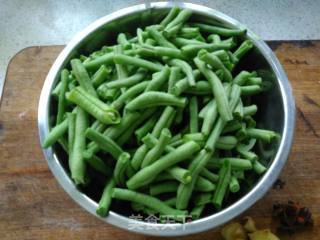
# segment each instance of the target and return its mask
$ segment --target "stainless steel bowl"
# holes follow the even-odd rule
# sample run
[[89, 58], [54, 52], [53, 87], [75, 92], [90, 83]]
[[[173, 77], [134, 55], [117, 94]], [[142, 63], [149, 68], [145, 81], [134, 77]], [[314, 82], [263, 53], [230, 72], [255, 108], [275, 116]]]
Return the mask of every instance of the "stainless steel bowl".
[[[190, 223], [166, 225], [159, 229], [159, 224], [147, 223], [139, 223], [138, 228], [132, 228], [138, 222], [112, 210], [107, 218], [101, 218], [95, 214], [97, 203], [76, 188], [52, 148], [42, 150], [52, 172], [65, 191], [80, 205], [92, 214], [106, 222], [124, 229], [144, 234], [163, 236], [174, 236], [191, 234], [214, 228], [236, 217], [251, 206], [265, 194], [277, 178], [287, 159], [293, 139], [295, 123], [295, 105], [290, 84], [282, 67], [270, 48], [254, 33], [248, 30], [247, 37], [253, 41], [255, 48], [243, 61], [246, 70], [258, 69], [265, 79], [273, 82], [272, 90], [256, 99], [259, 107], [258, 124], [263, 127], [274, 130], [280, 133], [281, 139], [278, 144], [273, 146], [273, 151], [268, 171], [262, 176], [252, 190], [243, 196], [237, 201], [221, 211]], [[134, 32], [136, 28], [151, 24], [159, 20], [159, 16], [163, 16], [175, 4], [164, 2], [137, 5], [120, 10], [104, 17], [96, 21], [82, 31], [68, 44], [55, 61], [47, 76], [40, 96], [38, 114], [38, 124], [41, 144], [49, 132], [49, 116], [51, 104], [50, 97], [50, 92], [58, 79], [60, 70], [67, 65], [70, 59], [82, 53], [88, 53], [99, 48], [105, 44], [113, 41], [117, 33], [125, 31]], [[245, 27], [237, 21], [215, 10], [199, 5], [188, 3], [175, 3], [182, 8], [189, 8], [194, 12], [193, 19], [205, 22], [216, 22], [232, 28], [240, 28]], [[262, 158], [267, 157], [265, 152], [259, 152]]]

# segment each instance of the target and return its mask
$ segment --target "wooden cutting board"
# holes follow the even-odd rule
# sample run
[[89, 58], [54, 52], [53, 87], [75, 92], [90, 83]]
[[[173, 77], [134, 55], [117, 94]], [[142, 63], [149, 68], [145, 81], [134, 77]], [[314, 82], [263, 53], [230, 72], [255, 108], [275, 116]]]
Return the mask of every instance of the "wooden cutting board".
[[[159, 239], [135, 234], [119, 229], [103, 222], [88, 213], [75, 203], [62, 189], [52, 175], [42, 154], [38, 139], [37, 116], [38, 99], [46, 75], [53, 62], [64, 46], [48, 46], [44, 47], [33, 47], [27, 48], [16, 54], [9, 64], [0, 111], [0, 239]], [[281, 239], [304, 240], [320, 239], [320, 111], [320, 41], [309, 41], [307, 42], [274, 42], [270, 43], [284, 67], [287, 73], [293, 88], [297, 107], [297, 122], [295, 139], [291, 154], [281, 177], [286, 183], [283, 189], [271, 189], [262, 200], [257, 203], [248, 211], [243, 214], [253, 216], [259, 228], [271, 228], [275, 231], [275, 224], [271, 216], [272, 204], [276, 201], [285, 202], [289, 199], [300, 202], [311, 210], [315, 223], [313, 228], [291, 235], [281, 233]], [[220, 239], [218, 229], [183, 238], [181, 239]]]

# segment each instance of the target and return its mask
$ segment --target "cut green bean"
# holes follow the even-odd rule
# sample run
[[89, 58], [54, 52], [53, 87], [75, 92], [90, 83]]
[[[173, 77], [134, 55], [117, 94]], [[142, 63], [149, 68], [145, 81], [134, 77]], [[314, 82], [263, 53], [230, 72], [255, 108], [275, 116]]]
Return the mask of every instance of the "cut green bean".
[[155, 115], [151, 117], [145, 124], [135, 131], [135, 134], [139, 142], [140, 141], [154, 128], [154, 127], [158, 119], [159, 115]]
[[245, 71], [241, 71], [234, 79], [234, 83], [239, 85], [240, 86], [245, 85], [248, 80], [250, 77], [254, 77], [255, 75], [254, 71], [253, 73], [252, 73]]
[[121, 200], [129, 201], [141, 204], [155, 210], [161, 214], [171, 216], [176, 220], [179, 220], [184, 219], [188, 212], [179, 210], [170, 207], [160, 200], [151, 196], [126, 189], [114, 188], [112, 196], [114, 198]]
[[196, 207], [197, 206], [204, 205], [212, 202], [213, 195], [211, 194], [213, 193], [200, 193], [194, 197], [193, 200], [193, 201]]
[[202, 49], [204, 49], [210, 52], [212, 51], [221, 50], [227, 50], [233, 47], [233, 43], [222, 43], [224, 42], [218, 43], [205, 43], [201, 42], [201, 44], [194, 44], [186, 45], [181, 48], [182, 54], [189, 57], [193, 57]]
[[253, 128], [247, 128], [245, 132], [248, 137], [253, 138], [259, 139], [265, 142], [269, 143], [273, 140], [277, 138], [277, 134], [273, 131], [261, 129]]
[[168, 79], [170, 72], [170, 70], [167, 66], [163, 68], [161, 72], [153, 74], [152, 80], [149, 83], [145, 90], [145, 92], [151, 91], [155, 91], [159, 90]]
[[130, 87], [137, 84], [142, 81], [145, 77], [145, 72], [141, 71], [140, 71], [135, 74], [129, 77], [124, 78], [109, 82], [105, 84], [107, 88], [113, 89], [112, 88]]
[[90, 128], [88, 128], [85, 132], [86, 137], [88, 138], [92, 141], [96, 142], [101, 149], [109, 153], [116, 159], [118, 159], [121, 153], [122, 155], [123, 151], [120, 146], [116, 143], [110, 138]]
[[90, 79], [89, 75], [82, 63], [79, 59], [75, 59], [71, 60], [71, 65], [74, 76], [75, 74], [76, 79], [79, 83], [81, 87], [91, 95], [95, 97], [97, 97], [97, 94]]
[[262, 78], [260, 77], [252, 77], [248, 78], [248, 79], [246, 83], [249, 85], [261, 85], [262, 83]]
[[227, 37], [234, 36], [241, 36], [246, 34], [246, 29], [232, 29], [220, 27], [209, 25], [200, 23], [196, 23], [192, 25], [196, 27], [197, 27], [202, 31], [213, 34], [217, 34], [221, 36]]
[[233, 136], [222, 136], [217, 140], [216, 147], [216, 148], [226, 150], [230, 150], [236, 147], [236, 146], [238, 142], [237, 138]]
[[70, 101], [74, 102], [75, 103], [82, 108], [101, 122], [107, 124], [118, 124], [120, 121], [120, 116], [118, 112], [114, 108], [107, 105], [97, 98], [88, 94], [85, 90], [80, 87], [76, 87], [76, 88], [66, 94], [66, 98]]
[[222, 166], [219, 172], [219, 180], [217, 184], [216, 190], [215, 190], [213, 198], [213, 202], [214, 206], [218, 209], [221, 209], [222, 205], [224, 199], [230, 182], [231, 176], [231, 165], [229, 161], [225, 161]]
[[253, 164], [253, 169], [256, 173], [260, 175], [264, 173], [267, 169], [264, 165], [262, 165], [257, 159]]
[[155, 146], [151, 149], [149, 151], [146, 155], [141, 165], [141, 168], [144, 168], [150, 165], [156, 161], [162, 154], [166, 146], [170, 140], [171, 136], [171, 135], [170, 131], [166, 128], [162, 129], [159, 139], [159, 144]]
[[190, 216], [191, 214], [193, 220], [195, 220], [199, 219], [205, 207], [205, 205], [198, 205], [200, 206], [195, 206], [190, 213]]
[[136, 189], [142, 186], [149, 184], [159, 173], [176, 164], [190, 157], [193, 153], [197, 152], [200, 148], [198, 144], [192, 141], [190, 141], [174, 149], [176, 150], [165, 155], [152, 164], [142, 169], [138, 172], [131, 178], [127, 182], [127, 187], [130, 189]]
[[196, 65], [209, 82], [212, 88], [213, 96], [214, 94], [217, 104], [218, 111], [221, 117], [224, 121], [228, 121], [232, 120], [232, 116], [230, 107], [229, 105], [227, 96], [222, 84], [218, 77], [214, 74], [214, 72], [209, 69], [205, 66], [205, 63], [200, 60], [196, 58], [195, 57], [194, 61]]
[[203, 61], [211, 66], [213, 70], [217, 70], [221, 69], [223, 72], [224, 79], [229, 82], [230, 82], [234, 79], [233, 78], [230, 72], [224, 65], [216, 55], [208, 53], [208, 51], [204, 50], [200, 50], [198, 54], [199, 59]]
[[164, 19], [161, 21], [160, 25], [164, 27], [169, 23], [177, 16], [180, 11], [180, 8], [176, 6], [175, 6], [172, 8], [171, 9]]
[[182, 60], [178, 59], [172, 59], [169, 63], [174, 66], [180, 67], [182, 71], [183, 72], [184, 72], [187, 78], [190, 87], [191, 86], [195, 86], [195, 79], [192, 70], [191, 66], [186, 62]]
[[93, 86], [97, 88], [98, 87], [104, 82], [106, 81], [109, 76], [109, 75], [111, 71], [109, 67], [108, 69], [105, 65], [101, 65], [101, 66], [95, 73], [92, 78], [92, 82]]
[[152, 37], [160, 46], [172, 48], [176, 48], [176, 46], [166, 39], [161, 32], [159, 32], [155, 27], [149, 26], [151, 27], [147, 27], [146, 30], [151, 37], [152, 35]]
[[112, 104], [112, 105], [115, 109], [119, 109], [122, 108], [126, 101], [133, 98], [145, 90], [148, 85], [150, 81], [144, 81], [130, 88], [125, 92], [120, 95]]
[[180, 182], [184, 184], [187, 184], [191, 182], [192, 178], [190, 171], [186, 169], [177, 166], [170, 168], [165, 171], [175, 179]]
[[168, 31], [169, 29], [174, 27], [175, 26], [182, 24], [188, 20], [191, 16], [192, 15], [192, 11], [189, 9], [183, 9], [182, 11], [178, 13], [178, 14], [172, 21], [167, 24], [164, 30], [164, 31]]
[[130, 158], [130, 154], [126, 153], [128, 152], [125, 152], [121, 153], [117, 160], [117, 162], [115, 166], [113, 176], [117, 185], [120, 186], [124, 186], [125, 184], [125, 180], [126, 176], [125, 175], [127, 167], [130, 162], [129, 163]]
[[80, 184], [85, 184], [86, 182], [85, 173], [86, 175], [86, 166], [85, 161], [83, 158], [82, 153], [85, 149], [86, 145], [85, 131], [88, 127], [88, 116], [86, 112], [80, 108], [77, 108], [75, 123], [75, 128], [72, 153], [69, 159], [69, 166], [71, 174], [71, 177], [77, 185]]
[[215, 158], [210, 160], [210, 165], [212, 166], [221, 167], [224, 163], [225, 162], [229, 162], [232, 168], [232, 169], [241, 170], [248, 170], [252, 169], [252, 165], [251, 161], [250, 161], [246, 159], [237, 158], [233, 158], [229, 157], [230, 158]]
[[[148, 146], [148, 148], [152, 148], [157, 145], [159, 144], [159, 140], [152, 135], [154, 134], [150, 134], [150, 133], [146, 135], [146, 136], [142, 138], [142, 142]], [[169, 152], [175, 151], [174, 150], [174, 148], [169, 145], [167, 145], [166, 147], [165, 145], [164, 151], [168, 153]], [[171, 139], [172, 141], [172, 138]]]
[[253, 162], [257, 160], [258, 160], [258, 156], [253, 152], [249, 151], [247, 151], [245, 146], [243, 144], [239, 144], [236, 148], [237, 152], [244, 158], [249, 160]]
[[217, 182], [219, 178], [220, 177], [216, 174], [209, 171], [208, 169], [204, 168], [203, 169], [200, 173], [200, 175], [206, 178], [212, 182]]
[[190, 120], [190, 125], [189, 123], [190, 129], [190, 133], [194, 133], [198, 132], [198, 104], [197, 97], [191, 97], [189, 106]]
[[195, 184], [194, 190], [196, 191], [203, 192], [210, 192], [214, 191], [216, 186], [214, 185], [216, 184], [214, 184], [208, 180], [200, 176], [198, 176], [196, 181]]
[[150, 186], [149, 192], [150, 190], [150, 195], [153, 196], [165, 193], [170, 193], [175, 192], [177, 191], [178, 183], [179, 182], [173, 181], [165, 181], [167, 182], [163, 182]]
[[232, 175], [230, 180], [229, 187], [230, 192], [235, 193], [239, 191], [240, 190], [240, 186], [239, 182], [236, 177]]
[[150, 61], [145, 60], [140, 58], [128, 56], [123, 54], [115, 54], [113, 57], [113, 61], [114, 59], [115, 63], [125, 65], [132, 65], [138, 67], [144, 68], [149, 70], [157, 72], [157, 71], [161, 71], [163, 67], [162, 65], [156, 64]]
[[241, 86], [241, 95], [244, 96], [249, 96], [257, 94], [261, 92], [262, 90], [261, 86], [257, 85], [252, 85], [248, 86]]
[[47, 148], [52, 145], [66, 133], [68, 128], [68, 121], [66, 118], [64, 121], [57, 125], [53, 128], [52, 128], [50, 132], [44, 141], [42, 145], [43, 148]]
[[253, 44], [251, 40], [246, 40], [244, 41], [243, 41], [241, 45], [239, 47], [233, 54], [236, 59], [239, 60], [250, 50], [253, 48]]
[[63, 118], [65, 113], [66, 105], [65, 93], [67, 89], [67, 85], [68, 81], [69, 71], [65, 69], [64, 68], [61, 72], [61, 86], [59, 90], [58, 107], [57, 117], [56, 124], [58, 124], [62, 122]]
[[101, 173], [107, 176], [111, 175], [112, 174], [110, 168], [108, 168], [108, 167], [102, 159], [96, 156], [91, 157], [93, 158], [88, 159], [84, 158], [87, 164], [91, 166], [92, 168]]
[[180, 98], [176, 97], [171, 94], [162, 92], [153, 91], [149, 91], [142, 94], [133, 100], [129, 102], [126, 106], [126, 109], [132, 111], [147, 108], [158, 106], [168, 106], [166, 105], [174, 106], [182, 108], [186, 105], [186, 99], [184, 98]]
[[115, 182], [113, 178], [112, 178], [107, 182], [102, 194], [101, 198], [99, 202], [99, 205], [96, 211], [97, 214], [102, 217], [106, 217], [109, 211], [110, 206], [112, 201], [112, 193], [115, 186]]

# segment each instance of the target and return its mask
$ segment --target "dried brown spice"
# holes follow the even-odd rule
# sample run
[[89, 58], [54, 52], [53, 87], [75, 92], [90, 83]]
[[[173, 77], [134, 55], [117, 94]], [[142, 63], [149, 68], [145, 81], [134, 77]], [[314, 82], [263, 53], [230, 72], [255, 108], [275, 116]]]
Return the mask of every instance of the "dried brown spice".
[[301, 207], [300, 204], [289, 200], [287, 204], [274, 203], [273, 208], [273, 215], [278, 218], [280, 222], [280, 226], [277, 228], [280, 230], [287, 231], [291, 233], [292, 233], [304, 227], [313, 225], [313, 222], [312, 215], [308, 208], [305, 207]]

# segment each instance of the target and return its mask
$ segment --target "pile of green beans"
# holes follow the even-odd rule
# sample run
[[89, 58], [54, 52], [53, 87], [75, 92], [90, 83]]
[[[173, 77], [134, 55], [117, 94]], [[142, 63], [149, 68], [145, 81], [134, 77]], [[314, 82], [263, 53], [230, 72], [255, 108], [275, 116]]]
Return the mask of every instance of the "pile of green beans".
[[206, 208], [213, 208], [218, 211], [228, 204], [230, 196], [248, 188], [248, 178], [256, 179], [267, 170], [267, 162], [263, 161], [255, 151], [256, 142], [269, 144], [278, 138], [278, 134], [270, 130], [262, 129], [257, 126], [254, 117], [258, 110], [251, 96], [261, 93], [264, 89], [264, 80], [256, 72], [237, 68], [238, 64], [254, 46], [250, 40], [246, 40], [246, 29], [229, 29], [224, 27], [191, 22], [192, 10], [174, 7], [160, 23], [136, 30], [136, 37], [128, 33], [120, 33], [114, 45], [105, 46], [101, 49], [87, 56], [82, 55], [70, 61], [70, 69], [62, 69], [60, 80], [52, 91], [55, 113], [52, 117], [51, 131], [43, 143], [43, 149], [52, 146], [63, 149], [68, 157], [70, 178], [82, 189], [92, 188], [97, 189], [95, 195], [100, 198], [97, 214], [105, 218], [116, 199], [129, 202], [133, 212], [137, 211], [147, 214], [157, 214], [161, 217], [168, 216], [177, 221], [183, 221], [183, 217], [191, 216], [194, 220], [203, 216]]

